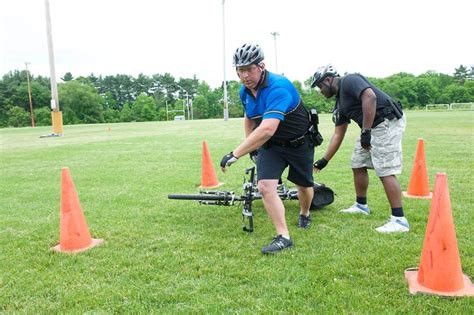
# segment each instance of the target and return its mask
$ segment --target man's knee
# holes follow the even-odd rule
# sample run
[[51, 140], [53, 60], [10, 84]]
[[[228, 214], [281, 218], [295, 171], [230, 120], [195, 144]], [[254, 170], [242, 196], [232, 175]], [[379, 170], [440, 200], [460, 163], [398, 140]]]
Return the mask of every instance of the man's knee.
[[367, 169], [366, 167], [363, 167], [359, 168], [352, 168], [353, 174], [357, 175], [362, 174], [363, 174], [363, 175], [368, 173]]
[[382, 182], [385, 183], [398, 183], [398, 179], [397, 179], [396, 175], [387, 175], [385, 176], [381, 176], [379, 177]]
[[311, 195], [315, 192], [314, 191], [313, 187], [309, 187], [299, 186], [297, 184], [298, 193], [301, 194]]
[[278, 185], [278, 180], [259, 180], [257, 186], [260, 193], [264, 196], [266, 196], [273, 193], [276, 193], [277, 183]]

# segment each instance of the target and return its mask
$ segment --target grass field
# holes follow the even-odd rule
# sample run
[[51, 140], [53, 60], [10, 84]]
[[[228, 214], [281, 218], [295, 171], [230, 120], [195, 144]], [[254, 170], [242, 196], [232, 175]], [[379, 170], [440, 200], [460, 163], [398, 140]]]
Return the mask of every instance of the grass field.
[[[243, 138], [242, 119], [232, 119], [227, 122], [215, 120], [64, 126], [64, 138], [38, 138], [52, 131], [50, 127], [11, 129], [1, 129], [0, 188], [0, 312], [37, 313], [393, 313], [474, 314], [474, 298], [451, 299], [424, 295], [410, 296], [404, 277], [404, 270], [419, 264], [430, 204], [429, 200], [404, 199], [405, 212], [412, 229], [408, 234], [380, 235], [373, 229], [389, 219], [389, 206], [380, 183], [372, 171], [368, 200], [374, 214], [366, 217], [341, 215], [338, 210], [352, 204], [355, 198], [349, 161], [353, 143], [359, 129], [353, 124], [341, 148], [325, 170], [316, 176], [316, 180], [333, 188], [337, 194], [335, 202], [321, 211], [313, 212], [313, 227], [304, 231], [296, 229], [298, 203], [286, 200], [286, 215], [295, 244], [293, 249], [271, 257], [263, 256], [259, 251], [274, 235], [274, 229], [259, 200], [254, 204], [255, 232], [249, 235], [240, 229], [241, 207], [204, 206], [191, 201], [167, 200], [168, 193], [196, 193], [200, 182], [202, 141], [207, 140], [220, 182], [226, 183], [222, 189], [240, 192], [245, 168], [251, 166], [250, 158], [242, 158], [223, 175], [217, 167], [222, 155], [233, 149]], [[404, 173], [399, 177], [403, 190], [407, 188], [413, 164], [418, 138], [424, 138], [431, 191], [437, 171], [447, 173], [459, 249], [464, 273], [474, 278], [474, 181], [474, 112], [407, 112], [408, 123], [404, 143]], [[69, 166], [92, 236], [105, 239], [105, 245], [77, 255], [58, 254], [48, 250], [59, 242], [60, 172], [62, 166]], [[321, 128], [326, 139], [322, 147], [317, 149], [316, 158], [321, 157], [333, 129], [330, 115], [321, 115]]]

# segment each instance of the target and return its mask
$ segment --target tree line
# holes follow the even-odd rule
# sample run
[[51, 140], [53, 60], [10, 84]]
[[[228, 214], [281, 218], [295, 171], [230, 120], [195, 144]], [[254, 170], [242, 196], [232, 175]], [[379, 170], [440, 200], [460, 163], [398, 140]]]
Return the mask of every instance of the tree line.
[[[148, 75], [140, 74], [136, 77], [124, 74], [101, 76], [90, 75], [86, 77], [82, 76], [75, 78], [69, 71], [61, 78], [63, 82], [58, 84], [59, 104], [63, 113], [63, 124], [106, 123], [141, 121], [155, 121], [172, 120], [175, 115], [187, 115], [180, 110], [192, 108], [194, 119], [223, 118], [223, 87], [212, 88], [205, 82], [196, 77], [175, 79], [170, 73]], [[438, 104], [474, 102], [474, 68], [461, 65], [450, 75], [429, 71], [418, 76], [407, 73], [398, 73], [385, 78], [367, 78], [373, 83], [393, 97], [401, 101], [404, 107], [410, 109], [423, 107], [428, 104]], [[14, 70], [4, 75], [0, 81], [0, 127], [22, 127], [31, 125], [29, 96], [26, 70]], [[41, 76], [30, 76], [30, 88], [33, 112], [36, 125], [51, 125], [50, 103], [51, 95], [49, 78]], [[310, 87], [311, 77], [304, 82], [292, 81], [308, 108], [315, 108], [320, 112], [331, 112], [335, 101], [327, 99]], [[243, 117], [243, 109], [239, 99], [240, 81], [227, 81], [229, 113], [230, 117]]]

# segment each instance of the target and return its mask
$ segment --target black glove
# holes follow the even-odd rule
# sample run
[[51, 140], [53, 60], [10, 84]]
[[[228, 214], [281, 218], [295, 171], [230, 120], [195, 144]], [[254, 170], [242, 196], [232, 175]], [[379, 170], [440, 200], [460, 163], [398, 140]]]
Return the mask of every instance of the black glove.
[[362, 129], [362, 130], [360, 138], [361, 145], [364, 149], [369, 150], [371, 149], [371, 130], [369, 129]]
[[233, 155], [233, 152], [229, 152], [231, 153], [224, 155], [224, 156], [221, 161], [220, 164], [222, 171], [225, 172], [226, 168], [236, 162], [238, 158]]
[[258, 151], [256, 150], [255, 150], [251, 152], [250, 151], [249, 155], [252, 161], [256, 164], [257, 162], [258, 155]]
[[316, 169], [322, 170], [328, 163], [328, 162], [324, 157], [320, 159], [313, 164], [314, 168], [318, 168]]

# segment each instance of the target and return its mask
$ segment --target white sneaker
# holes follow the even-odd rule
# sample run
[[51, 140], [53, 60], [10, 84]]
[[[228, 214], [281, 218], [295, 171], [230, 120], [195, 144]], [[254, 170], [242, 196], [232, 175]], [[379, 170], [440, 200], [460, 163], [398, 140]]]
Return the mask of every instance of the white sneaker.
[[369, 210], [368, 206], [364, 206], [357, 203], [355, 203], [349, 208], [340, 210], [341, 213], [360, 213], [365, 215], [369, 215], [370, 213], [370, 208]]
[[405, 232], [409, 232], [409, 225], [407, 219], [404, 217], [399, 217], [391, 216], [388, 222], [382, 226], [376, 228], [376, 231], [382, 233]]

